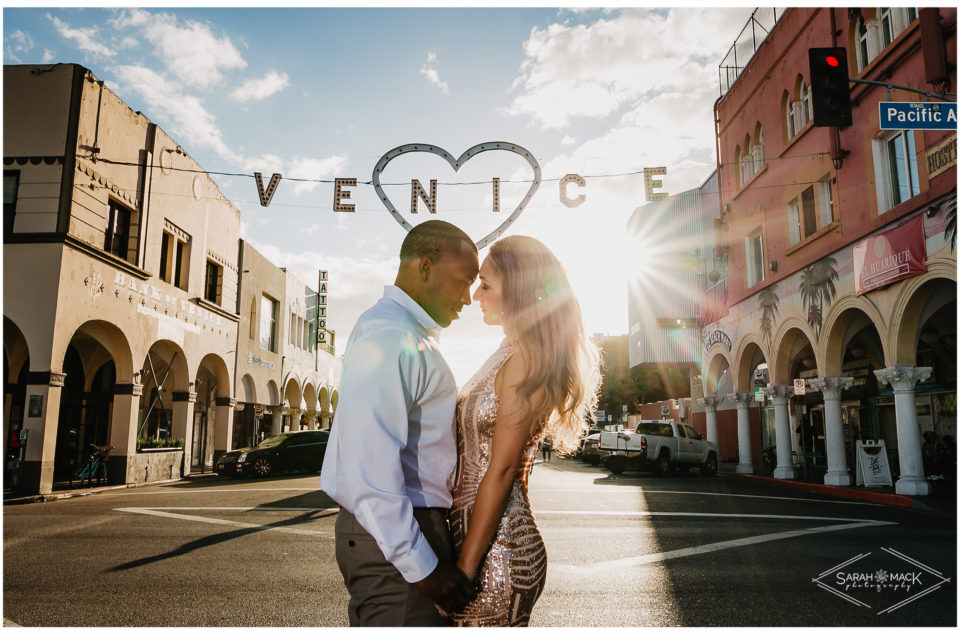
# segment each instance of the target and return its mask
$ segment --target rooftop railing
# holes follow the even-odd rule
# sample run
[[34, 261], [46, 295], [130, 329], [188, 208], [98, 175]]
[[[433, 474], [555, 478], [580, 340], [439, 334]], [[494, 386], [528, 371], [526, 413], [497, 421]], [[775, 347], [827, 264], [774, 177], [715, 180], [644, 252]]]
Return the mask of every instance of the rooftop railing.
[[719, 80], [721, 97], [728, 92], [747, 65], [777, 21], [782, 17], [786, 9], [773, 7], [760, 7], [755, 9], [719, 66]]

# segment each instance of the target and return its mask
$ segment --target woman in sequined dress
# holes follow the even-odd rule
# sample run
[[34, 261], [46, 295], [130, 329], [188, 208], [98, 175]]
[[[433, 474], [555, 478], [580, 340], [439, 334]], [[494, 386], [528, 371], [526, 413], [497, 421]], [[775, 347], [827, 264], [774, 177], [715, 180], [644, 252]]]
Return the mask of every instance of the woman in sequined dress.
[[527, 492], [527, 479], [541, 436], [550, 434], [557, 451], [573, 450], [583, 429], [583, 415], [594, 408], [599, 378], [597, 350], [584, 334], [580, 305], [572, 294], [564, 268], [546, 246], [531, 237], [511, 236], [493, 244], [479, 271], [480, 284], [473, 297], [480, 303], [485, 324], [502, 326], [506, 338], [473, 378], [461, 389], [457, 403], [458, 463], [450, 522], [460, 568], [474, 581], [478, 596], [463, 610], [452, 617], [455, 624], [465, 626], [525, 626], [545, 583], [547, 559], [543, 542], [533, 517]]

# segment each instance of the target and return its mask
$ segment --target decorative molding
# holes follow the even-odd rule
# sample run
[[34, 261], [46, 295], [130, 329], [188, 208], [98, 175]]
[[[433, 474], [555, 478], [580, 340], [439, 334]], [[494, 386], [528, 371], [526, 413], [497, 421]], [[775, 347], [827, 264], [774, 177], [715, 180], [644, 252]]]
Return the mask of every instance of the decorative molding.
[[766, 387], [762, 389], [765, 396], [771, 399], [775, 406], [778, 405], [784, 405], [794, 394], [794, 387], [791, 385], [775, 385], [777, 386]]
[[59, 387], [63, 387], [65, 382], [66, 374], [48, 371], [42, 371], [38, 372], [27, 372], [25, 385]]
[[62, 164], [64, 160], [63, 156], [17, 156], [15, 157], [5, 156], [3, 162], [5, 166], [15, 165], [22, 166], [29, 164], [36, 165], [44, 164], [49, 165], [55, 165]]
[[237, 407], [237, 400], [228, 396], [224, 397], [219, 397], [215, 398], [215, 406]]
[[236, 273], [238, 272], [238, 267], [234, 264], [229, 261], [224, 257], [209, 249], [207, 249], [207, 255], [210, 259], [224, 267], [233, 271]]
[[172, 393], [172, 402], [187, 402], [192, 403], [196, 402], [197, 394], [195, 391], [176, 391]]
[[143, 393], [143, 385], [137, 383], [121, 384], [119, 383], [114, 385], [114, 395], [124, 395], [141, 396]]
[[725, 396], [716, 394], [714, 395], [706, 396], [697, 400], [700, 405], [704, 406], [707, 412], [715, 412], [718, 406], [724, 402], [728, 398]]
[[139, 209], [140, 203], [135, 193], [130, 193], [122, 189], [107, 177], [97, 171], [92, 167], [83, 163], [78, 159], [75, 167], [77, 172], [84, 174], [95, 182], [101, 187], [109, 191], [132, 206]]
[[184, 242], [189, 244], [192, 239], [191, 235], [181, 228], [164, 217], [164, 230], [170, 233]]
[[853, 377], [818, 377], [807, 380], [807, 386], [810, 391], [822, 392], [824, 399], [839, 399], [841, 392], [853, 386]]
[[726, 397], [736, 403], [738, 408], [749, 408], [755, 401], [754, 393], [750, 392], [737, 392], [728, 394]]
[[895, 365], [887, 368], [873, 371], [879, 382], [889, 384], [896, 392], [914, 391], [916, 384], [926, 381], [932, 374], [932, 367], [918, 367], [903, 365]]

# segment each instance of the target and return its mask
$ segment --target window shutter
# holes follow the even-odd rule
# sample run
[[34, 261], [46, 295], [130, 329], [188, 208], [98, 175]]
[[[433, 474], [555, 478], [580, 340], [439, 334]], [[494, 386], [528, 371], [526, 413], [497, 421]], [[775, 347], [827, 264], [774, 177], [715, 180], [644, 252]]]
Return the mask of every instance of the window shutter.
[[833, 211], [832, 198], [831, 181], [827, 179], [819, 181], [818, 189], [819, 224], [821, 228], [825, 227], [833, 222]]
[[788, 217], [788, 221], [789, 241], [790, 245], [794, 245], [801, 240], [800, 233], [800, 228], [799, 209], [796, 200], [789, 202], [787, 207]]

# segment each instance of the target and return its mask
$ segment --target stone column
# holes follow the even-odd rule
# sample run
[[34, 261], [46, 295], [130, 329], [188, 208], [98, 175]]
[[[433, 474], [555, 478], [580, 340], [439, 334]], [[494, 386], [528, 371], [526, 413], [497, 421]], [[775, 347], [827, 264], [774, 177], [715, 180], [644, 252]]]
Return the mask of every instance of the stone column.
[[795, 393], [792, 385], [779, 385], [762, 389], [765, 395], [770, 398], [774, 406], [776, 441], [777, 464], [772, 477], [779, 479], [793, 479], [797, 476], [793, 463], [790, 423], [788, 407], [790, 397]]
[[213, 454], [213, 462], [215, 466], [220, 456], [231, 450], [231, 445], [233, 437], [233, 432], [234, 410], [237, 403], [235, 399], [228, 396], [223, 397], [217, 397], [215, 400], [216, 418], [215, 422]]
[[712, 395], [697, 399], [699, 403], [704, 406], [706, 414], [706, 440], [712, 442], [719, 443], [718, 438], [717, 419], [716, 414], [717, 408], [726, 398], [720, 395]]
[[276, 435], [282, 432], [282, 407], [278, 405], [273, 407], [271, 426], [271, 431], [270, 429], [271, 436]]
[[108, 466], [108, 484], [123, 484], [135, 481], [134, 475], [131, 474], [136, 453], [136, 446], [139, 423], [139, 411], [143, 385], [135, 382], [127, 384], [114, 384], [113, 412], [111, 417], [109, 443], [113, 448], [110, 452]]
[[824, 398], [825, 440], [827, 459], [827, 471], [824, 478], [825, 485], [846, 486], [851, 485], [852, 481], [847, 464], [845, 441], [843, 435], [842, 412], [840, 400], [842, 390], [852, 387], [853, 378], [845, 377], [812, 378], [807, 385], [814, 391], [821, 391]]
[[932, 367], [918, 367], [897, 365], [874, 371], [878, 381], [888, 384], [893, 388], [895, 396], [896, 420], [900, 476], [895, 485], [895, 493], [906, 495], [930, 495], [931, 485], [924, 477], [921, 436], [916, 413], [915, 385], [928, 379], [932, 372]]
[[27, 432], [26, 448], [23, 457], [17, 491], [17, 495], [34, 494], [46, 494], [52, 492], [54, 465], [61, 394], [66, 374], [46, 371], [48, 372], [28, 372], [25, 398], [23, 427]]
[[[191, 473], [193, 419], [194, 407], [197, 395], [195, 391], [190, 390], [185, 392], [173, 392], [172, 399], [173, 403], [172, 414], [172, 429], [171, 433], [174, 438], [183, 438], [183, 458], [181, 475], [185, 477]], [[192, 381], [189, 388], [193, 388]]]
[[754, 470], [752, 459], [752, 454], [749, 417], [749, 407], [754, 401], [754, 394], [749, 392], [728, 393], [728, 398], [736, 402], [737, 406], [738, 438], [739, 462], [735, 471], [739, 474], [752, 474]]

